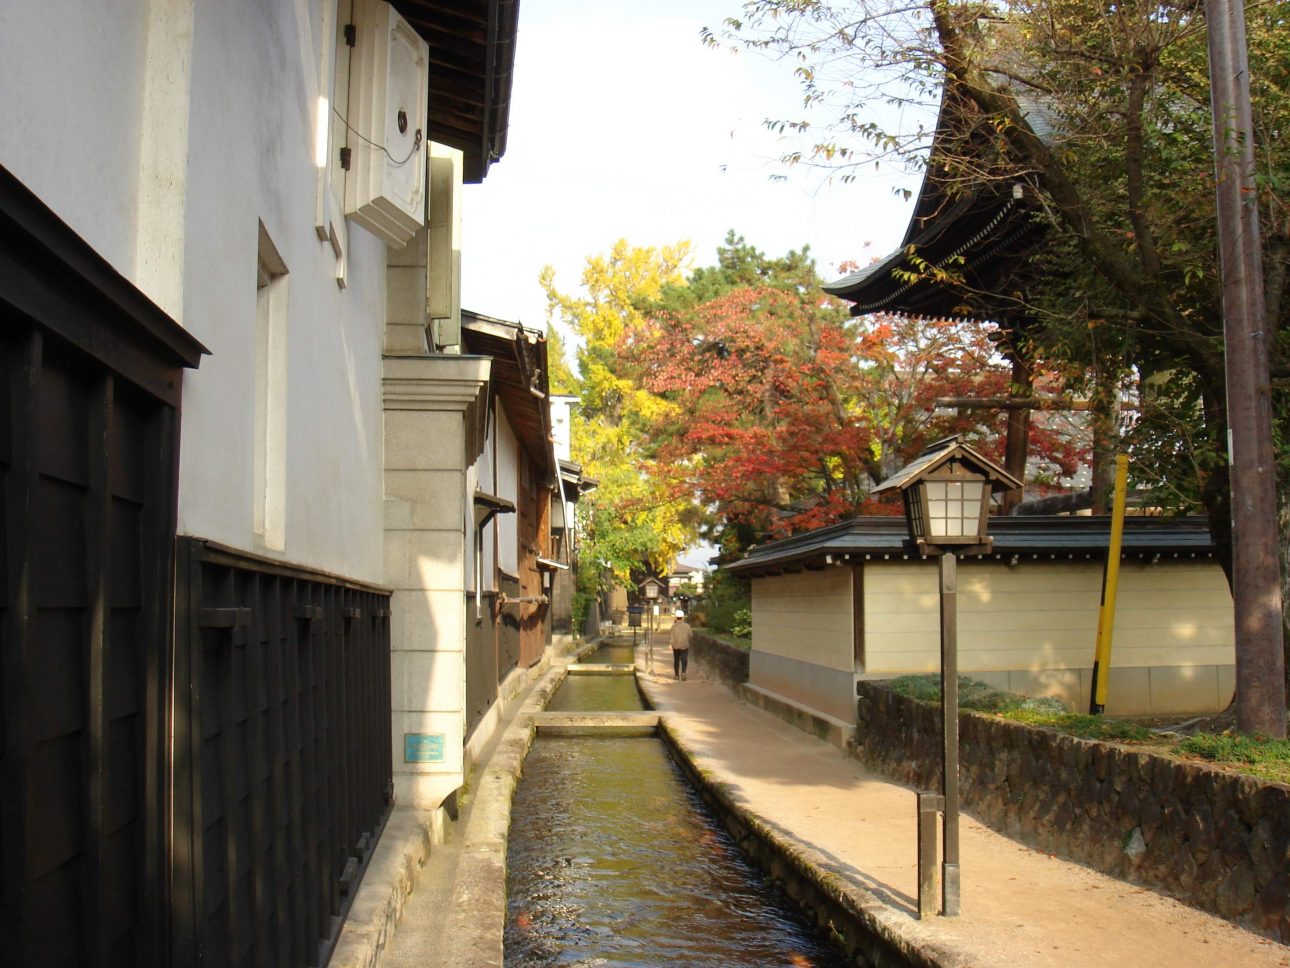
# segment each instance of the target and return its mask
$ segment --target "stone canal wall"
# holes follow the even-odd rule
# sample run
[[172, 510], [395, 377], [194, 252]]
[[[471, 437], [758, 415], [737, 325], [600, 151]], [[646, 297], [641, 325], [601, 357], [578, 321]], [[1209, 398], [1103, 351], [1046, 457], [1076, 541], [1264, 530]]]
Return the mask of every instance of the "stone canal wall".
[[[1234, 921], [1284, 943], [1290, 943], [1290, 787], [1106, 743], [1085, 740], [973, 713], [961, 714], [960, 779], [962, 807], [987, 824], [1025, 844], [1161, 892]], [[878, 683], [859, 682], [855, 753], [868, 765], [904, 783], [928, 790], [939, 788], [941, 719], [939, 707], [901, 697]]]

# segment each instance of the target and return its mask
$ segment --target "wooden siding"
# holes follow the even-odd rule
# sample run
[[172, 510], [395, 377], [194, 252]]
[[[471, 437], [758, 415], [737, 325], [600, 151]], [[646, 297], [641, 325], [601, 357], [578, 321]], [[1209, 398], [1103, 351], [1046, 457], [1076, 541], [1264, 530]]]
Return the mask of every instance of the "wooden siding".
[[[960, 669], [964, 672], [1077, 669], [1091, 665], [1098, 618], [1102, 569], [1100, 562], [1022, 562], [1016, 566], [968, 561], [960, 563], [959, 614]], [[1233, 626], [1231, 598], [1221, 571], [1212, 561], [1163, 561], [1154, 565], [1130, 560], [1122, 564], [1113, 653], [1113, 668], [1219, 666], [1233, 662]], [[939, 637], [936, 573], [935, 564], [919, 562], [867, 562], [864, 593], [867, 674], [933, 672], [939, 667]]]
[[0, 479], [4, 490], [2, 636], [0, 643], [0, 767], [3, 771], [4, 884], [0, 891], [8, 949], [18, 964], [154, 963], [160, 960], [163, 688], [167, 650], [176, 414], [54, 338], [30, 331], [19, 339], [0, 339], [5, 359], [0, 437]]
[[855, 645], [853, 633], [852, 578], [850, 568], [831, 568], [826, 570], [754, 579], [752, 584], [753, 650], [847, 672], [853, 671]]

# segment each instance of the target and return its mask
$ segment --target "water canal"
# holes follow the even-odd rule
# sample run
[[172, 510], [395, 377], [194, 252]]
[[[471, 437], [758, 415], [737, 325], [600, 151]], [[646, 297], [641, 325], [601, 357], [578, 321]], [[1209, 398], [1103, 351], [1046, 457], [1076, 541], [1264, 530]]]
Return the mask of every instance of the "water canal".
[[[849, 962], [802, 919], [741, 853], [673, 761], [657, 737], [540, 736], [530, 749], [513, 803], [508, 852], [509, 908], [505, 938], [506, 964], [515, 968], [552, 965], [689, 966], [842, 966]], [[634, 675], [568, 675], [547, 709], [570, 711], [641, 710]], [[631, 662], [631, 646], [613, 653], [601, 649], [585, 662]]]

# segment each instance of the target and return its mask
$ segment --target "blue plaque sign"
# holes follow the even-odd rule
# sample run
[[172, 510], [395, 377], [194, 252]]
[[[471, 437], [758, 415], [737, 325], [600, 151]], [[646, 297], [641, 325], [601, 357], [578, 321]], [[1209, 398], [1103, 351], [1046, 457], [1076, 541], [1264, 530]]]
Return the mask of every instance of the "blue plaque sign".
[[445, 735], [440, 733], [431, 734], [413, 733], [404, 733], [404, 761], [410, 763], [442, 763], [446, 761], [445, 750]]

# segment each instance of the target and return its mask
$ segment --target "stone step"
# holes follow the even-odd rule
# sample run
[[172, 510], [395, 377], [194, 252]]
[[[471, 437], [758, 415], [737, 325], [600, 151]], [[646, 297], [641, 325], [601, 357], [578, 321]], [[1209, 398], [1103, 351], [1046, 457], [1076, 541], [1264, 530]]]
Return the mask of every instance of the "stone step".
[[635, 671], [635, 664], [621, 663], [574, 663], [569, 665], [567, 672], [571, 675], [601, 674], [618, 675], [632, 675]]
[[659, 713], [652, 711], [624, 711], [620, 712], [540, 712], [532, 714], [533, 725], [540, 731], [579, 732], [602, 732], [647, 733], [657, 728], [659, 721]]

